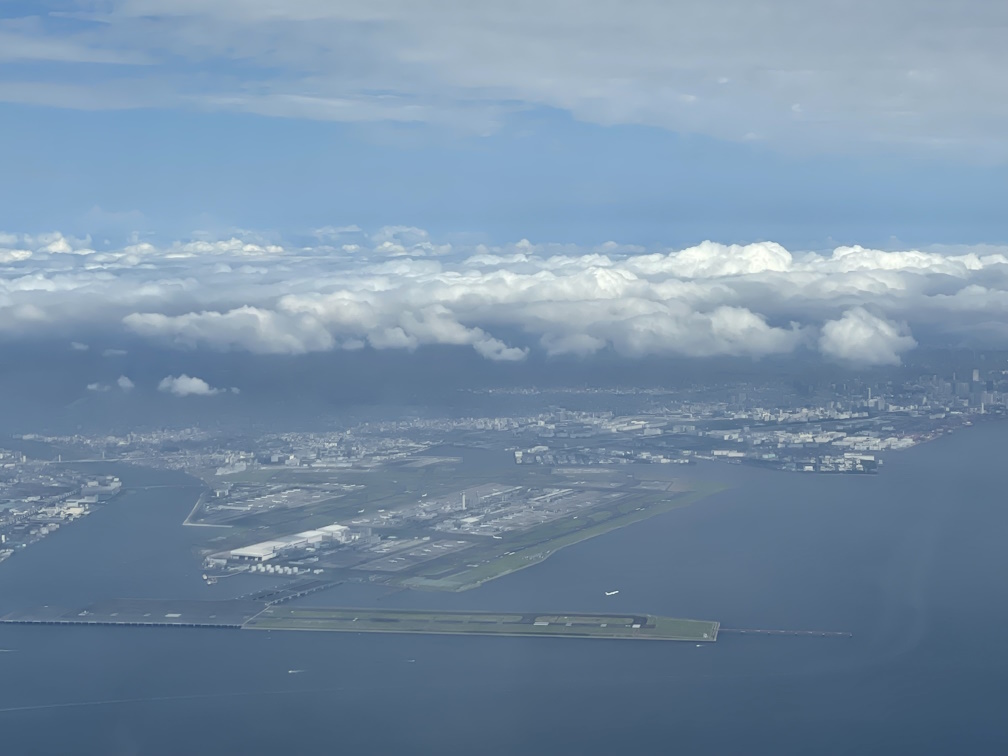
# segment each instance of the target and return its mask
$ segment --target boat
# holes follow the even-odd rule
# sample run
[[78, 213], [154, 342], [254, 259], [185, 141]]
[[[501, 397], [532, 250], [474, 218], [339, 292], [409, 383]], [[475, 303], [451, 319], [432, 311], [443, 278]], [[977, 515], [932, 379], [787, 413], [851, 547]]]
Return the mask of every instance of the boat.
[[611, 591], [606, 591], [604, 592], [605, 596], [610, 597], [615, 595], [619, 593], [619, 590], [615, 590]]

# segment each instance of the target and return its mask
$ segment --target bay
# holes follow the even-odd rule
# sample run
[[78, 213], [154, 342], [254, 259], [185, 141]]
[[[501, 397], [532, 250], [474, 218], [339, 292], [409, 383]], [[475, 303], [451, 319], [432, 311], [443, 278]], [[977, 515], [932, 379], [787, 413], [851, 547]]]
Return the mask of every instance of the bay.
[[[888, 458], [880, 476], [806, 476], [728, 466], [697, 467], [689, 475], [718, 476], [734, 487], [700, 503], [562, 550], [545, 562], [462, 594], [396, 592], [375, 586], [346, 584], [304, 600], [311, 603], [536, 611], [633, 611], [720, 620], [724, 628], [805, 629], [851, 632], [851, 638], [723, 633], [714, 645], [585, 640], [248, 632], [170, 629], [0, 626], [0, 663], [0, 750], [4, 753], [285, 753], [298, 752], [563, 753], [608, 754], [635, 749], [718, 753], [1000, 753], [1008, 751], [1006, 674], [1004, 577], [1008, 574], [1005, 447], [1008, 426], [991, 422]], [[66, 527], [0, 566], [0, 611], [47, 602], [74, 606], [107, 597], [222, 598], [249, 590], [248, 581], [204, 586], [193, 550], [206, 534], [180, 526], [200, 489], [181, 474], [117, 468], [128, 487], [174, 486], [130, 491], [79, 523]]]

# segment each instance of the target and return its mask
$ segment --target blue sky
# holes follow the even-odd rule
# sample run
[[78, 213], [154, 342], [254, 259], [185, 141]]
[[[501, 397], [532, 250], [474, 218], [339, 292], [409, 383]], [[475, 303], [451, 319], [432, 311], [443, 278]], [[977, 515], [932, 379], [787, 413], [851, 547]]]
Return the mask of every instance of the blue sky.
[[881, 246], [1005, 241], [1001, 198], [1006, 192], [1003, 86], [997, 67], [1006, 62], [995, 31], [1006, 15], [992, 3], [965, 3], [952, 12], [941, 3], [852, 3], [810, 11], [789, 0], [760, 5], [720, 0], [699, 11], [694, 4], [589, 2], [525, 4], [207, 0], [84, 0], [70, 3], [0, 3], [0, 117], [0, 229], [120, 235], [132, 231], [168, 238], [240, 228], [294, 236], [325, 225], [416, 225], [438, 234], [475, 234], [488, 239], [687, 245], [709, 238], [729, 243], [770, 239], [816, 249], [847, 242]]
[[0, 2], [0, 340], [59, 338], [117, 352], [137, 338], [166, 349], [271, 355], [458, 347], [498, 364], [562, 356], [768, 357], [810, 352], [834, 362], [893, 366], [917, 346], [1008, 346], [1008, 251], [1003, 208], [1008, 189], [1007, 5], [978, 0], [849, 0], [842, 2], [715, 0], [701, 4], [660, 0], [513, 0], [507, 3], [425, 0], [66, 0], [47, 3]]
[[234, 228], [297, 235], [325, 225], [416, 225], [441, 235], [467, 233], [501, 242], [522, 238], [595, 244], [612, 239], [630, 243], [685, 245], [711, 238], [731, 243], [769, 239], [816, 249], [843, 242], [873, 245], [1004, 242], [1003, 197], [1008, 195], [1005, 167], [908, 149], [854, 153], [789, 154], [781, 145], [747, 144], [641, 126], [581, 123], [565, 113], [540, 109], [513, 114], [499, 131], [486, 136], [452, 134], [430, 125], [349, 124], [243, 114], [155, 109], [98, 112], [9, 104], [0, 106], [0, 141], [7, 180], [0, 184], [0, 228], [19, 231], [63, 230], [68, 233], [121, 236], [133, 231], [178, 239], [198, 230], [224, 232]]

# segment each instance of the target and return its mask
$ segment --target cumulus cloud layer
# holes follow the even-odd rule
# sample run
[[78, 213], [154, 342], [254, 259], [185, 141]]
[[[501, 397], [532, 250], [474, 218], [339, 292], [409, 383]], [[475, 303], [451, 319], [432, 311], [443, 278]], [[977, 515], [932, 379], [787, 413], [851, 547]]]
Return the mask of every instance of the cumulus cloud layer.
[[66, 338], [103, 329], [117, 341], [136, 335], [171, 348], [285, 354], [364, 348], [414, 350], [433, 343], [472, 349], [490, 361], [521, 361], [534, 349], [549, 355], [588, 356], [605, 349], [629, 357], [656, 355], [761, 357], [817, 348], [827, 359], [872, 364], [894, 364], [924, 335], [937, 344], [1001, 347], [1008, 344], [1008, 249], [985, 247], [923, 251], [840, 247], [828, 253], [790, 251], [771, 241], [738, 246], [706, 242], [683, 250], [645, 249], [609, 243], [593, 248], [522, 241], [510, 245], [460, 247], [434, 241], [420, 229], [393, 226], [370, 234], [353, 227], [320, 230], [316, 246], [296, 247], [245, 239], [132, 245], [98, 252], [90, 239], [0, 234], [0, 248], [11, 262], [0, 265], [0, 336], [10, 339], [53, 333]]

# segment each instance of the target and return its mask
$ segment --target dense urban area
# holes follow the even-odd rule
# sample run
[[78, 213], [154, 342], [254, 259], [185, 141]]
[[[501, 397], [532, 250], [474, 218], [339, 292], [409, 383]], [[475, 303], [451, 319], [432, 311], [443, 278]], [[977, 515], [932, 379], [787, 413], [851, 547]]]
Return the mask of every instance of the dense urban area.
[[23, 452], [0, 448], [0, 562], [12, 556], [16, 551], [38, 541], [61, 527], [89, 514], [94, 507], [118, 494], [122, 487], [120, 480], [113, 476], [89, 476], [47, 461], [29, 459]]

